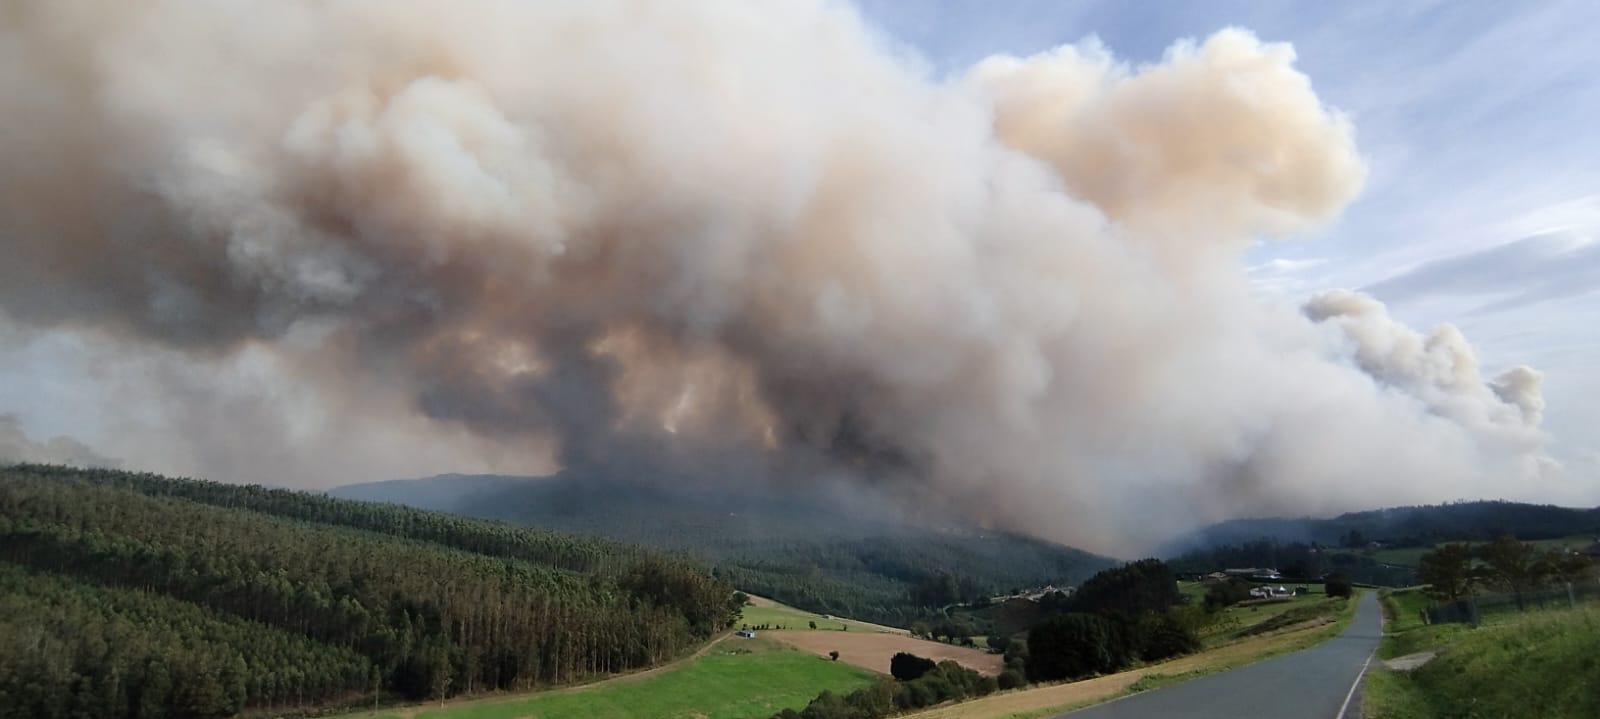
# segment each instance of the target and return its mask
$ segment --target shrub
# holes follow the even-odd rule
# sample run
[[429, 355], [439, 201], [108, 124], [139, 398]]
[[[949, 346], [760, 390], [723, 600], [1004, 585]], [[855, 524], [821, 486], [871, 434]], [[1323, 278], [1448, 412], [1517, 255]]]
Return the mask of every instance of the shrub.
[[836, 650], [830, 651], [828, 655], [832, 661], [838, 661], [840, 656], [840, 652]]
[[1029, 656], [1029, 647], [1025, 636], [1018, 636], [1012, 638], [1008, 643], [1003, 656], [1008, 664], [1013, 660], [1026, 661]]
[[1350, 598], [1353, 594], [1353, 588], [1350, 579], [1342, 575], [1332, 575], [1325, 580], [1325, 591], [1328, 596]]
[[983, 676], [954, 662], [946, 661], [936, 665], [919, 678], [908, 681], [882, 680], [873, 685], [842, 696], [825, 691], [799, 712], [788, 710], [774, 715], [776, 719], [878, 719], [896, 711], [923, 708], [946, 701], [986, 695], [996, 690], [998, 683], [994, 678]]
[[892, 657], [890, 667], [892, 677], [902, 681], [909, 681], [918, 679], [936, 667], [935, 661], [904, 652], [899, 652]]
[[1023, 674], [1019, 671], [1015, 669], [1005, 669], [999, 676], [997, 682], [998, 689], [1013, 689], [1020, 688], [1026, 685], [1027, 681]]
[[1144, 661], [1151, 662], [1200, 650], [1200, 641], [1191, 630], [1169, 613], [1158, 614], [1150, 613], [1141, 619], [1135, 630], [1139, 657]]

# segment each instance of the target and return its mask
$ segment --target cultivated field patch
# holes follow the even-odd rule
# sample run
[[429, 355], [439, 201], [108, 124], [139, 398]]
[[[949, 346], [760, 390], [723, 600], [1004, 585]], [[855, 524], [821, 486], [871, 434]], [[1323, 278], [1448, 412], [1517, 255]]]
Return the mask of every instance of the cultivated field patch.
[[996, 675], [1004, 669], [1002, 656], [977, 649], [957, 646], [915, 638], [906, 635], [849, 631], [771, 631], [763, 633], [762, 637], [778, 641], [821, 656], [826, 656], [834, 650], [840, 653], [839, 661], [881, 673], [888, 674], [891, 657], [898, 652], [907, 652], [937, 661], [948, 659], [985, 674]]

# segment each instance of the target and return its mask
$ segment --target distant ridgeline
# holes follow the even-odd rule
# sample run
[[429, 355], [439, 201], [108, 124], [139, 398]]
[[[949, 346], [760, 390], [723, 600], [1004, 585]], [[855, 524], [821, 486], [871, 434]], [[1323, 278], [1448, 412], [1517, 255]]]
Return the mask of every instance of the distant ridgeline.
[[1166, 547], [1162, 553], [1179, 572], [1207, 572], [1224, 567], [1273, 567], [1291, 577], [1313, 576], [1335, 571], [1347, 574], [1356, 581], [1398, 586], [1415, 583], [1411, 565], [1385, 557], [1396, 549], [1429, 547], [1444, 541], [1486, 541], [1506, 533], [1526, 541], [1600, 533], [1600, 508], [1586, 509], [1496, 501], [1475, 501], [1437, 505], [1413, 506], [1350, 513], [1327, 519], [1300, 518], [1248, 519], [1232, 520], [1205, 527]]
[[894, 518], [891, 510], [807, 495], [742, 494], [693, 488], [693, 482], [636, 483], [603, 473], [568, 471], [549, 477], [470, 476], [454, 475], [353, 485], [334, 489], [333, 496], [395, 503], [558, 530], [587, 533], [661, 548], [688, 552], [713, 564], [716, 575], [741, 589], [814, 611], [903, 626], [928, 615], [928, 608], [1025, 587], [1076, 583], [1117, 562], [1066, 546], [1008, 533], [951, 524], [932, 526]]
[[254, 707], [278, 710], [388, 698], [419, 698], [567, 683], [594, 675], [647, 666], [681, 655], [728, 625], [733, 615], [732, 586], [685, 560], [606, 540], [582, 538], [394, 506], [348, 501], [312, 494], [109, 471], [20, 466], [0, 470], [0, 714], [27, 716], [219, 717]]

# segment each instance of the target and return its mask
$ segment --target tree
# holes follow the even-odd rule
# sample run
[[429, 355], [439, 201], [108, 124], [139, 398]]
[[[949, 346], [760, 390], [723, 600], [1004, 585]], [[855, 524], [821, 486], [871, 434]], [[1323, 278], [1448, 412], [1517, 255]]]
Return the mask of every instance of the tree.
[[1155, 559], [1145, 559], [1099, 572], [1081, 585], [1069, 602], [1069, 611], [1098, 614], [1118, 613], [1130, 617], [1136, 617], [1148, 612], [1160, 612], [1184, 602], [1177, 586], [1176, 575], [1165, 563]]
[[403, 508], [346, 501], [316, 495], [110, 471], [12, 467], [0, 473], [0, 638], [28, 626], [40, 637], [23, 651], [2, 651], [8, 671], [0, 671], [0, 713], [14, 706], [27, 716], [218, 716], [253, 710], [313, 709], [327, 701], [349, 702], [361, 693], [417, 698], [552, 684], [654, 664], [710, 637], [726, 623], [734, 588], [687, 561], [635, 547]]
[[1032, 681], [1044, 681], [1082, 677], [1097, 673], [1106, 673], [1120, 668], [1126, 664], [1127, 656], [1118, 627], [1109, 620], [1091, 614], [1069, 613], [1045, 621], [1031, 630], [1027, 640], [1029, 655], [1026, 665], [1027, 677]]
[[1525, 609], [1525, 593], [1537, 585], [1544, 571], [1540, 564], [1536, 549], [1533, 545], [1520, 542], [1510, 535], [1504, 533], [1491, 542], [1479, 548], [1478, 555], [1488, 566], [1492, 577], [1507, 587], [1513, 594], [1519, 610]]
[[813, 630], [817, 629], [817, 625], [815, 621], [813, 620], [812, 620], [808, 622], [809, 626], [809, 628]]
[[1237, 578], [1230, 578], [1224, 581], [1213, 584], [1208, 588], [1204, 600], [1204, 604], [1207, 611], [1214, 612], [1250, 598], [1250, 591], [1253, 585], [1248, 581]]
[[1324, 589], [1327, 596], [1347, 598], [1353, 596], [1353, 587], [1351, 582], [1348, 577], [1340, 574], [1335, 574], [1326, 578], [1324, 584]]
[[1151, 662], [1198, 651], [1201, 644], [1197, 636], [1170, 611], [1164, 613], [1148, 612], [1131, 629], [1134, 636], [1130, 648], [1136, 647], [1139, 656], [1143, 661]]
[[1422, 556], [1419, 561], [1417, 571], [1418, 580], [1429, 585], [1424, 594], [1441, 602], [1456, 602], [1470, 595], [1476, 578], [1472, 570], [1473, 554], [1471, 547], [1465, 544], [1445, 544]]
[[1587, 578], [1593, 573], [1595, 568], [1594, 563], [1587, 555], [1577, 552], [1567, 552], [1554, 555], [1550, 561], [1550, 574], [1563, 582], [1571, 584], [1580, 582]]
[[904, 652], [899, 652], [892, 657], [890, 667], [892, 677], [902, 681], [909, 681], [917, 679], [933, 669], [936, 665], [935, 661]]
[[1594, 565], [1592, 561], [1587, 555], [1577, 552], [1550, 553], [1547, 560], [1549, 573], [1565, 585], [1570, 606], [1575, 604], [1575, 598], [1573, 594], [1573, 585], [1582, 582], [1593, 573]]

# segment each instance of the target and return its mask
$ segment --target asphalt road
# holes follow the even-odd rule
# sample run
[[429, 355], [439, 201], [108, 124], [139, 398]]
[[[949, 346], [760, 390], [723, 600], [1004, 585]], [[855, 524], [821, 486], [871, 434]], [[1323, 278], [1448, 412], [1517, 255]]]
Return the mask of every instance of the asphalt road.
[[1369, 591], [1359, 599], [1354, 619], [1339, 636], [1313, 647], [1228, 671], [1132, 696], [1061, 716], [1075, 719], [1239, 719], [1258, 717], [1276, 719], [1338, 719], [1348, 700], [1347, 719], [1359, 716], [1359, 701], [1351, 695], [1379, 643], [1381, 628], [1380, 612], [1375, 594]]

